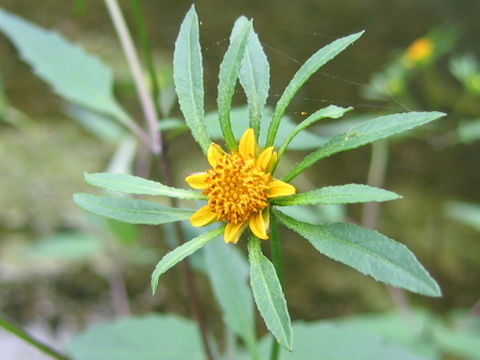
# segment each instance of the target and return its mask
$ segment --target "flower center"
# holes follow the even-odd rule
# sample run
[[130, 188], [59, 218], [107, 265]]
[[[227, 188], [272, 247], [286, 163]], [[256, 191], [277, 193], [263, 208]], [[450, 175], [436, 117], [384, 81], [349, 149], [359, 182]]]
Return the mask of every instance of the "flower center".
[[235, 151], [218, 160], [216, 166], [207, 172], [207, 180], [208, 186], [202, 193], [208, 197], [208, 203], [212, 212], [216, 214], [219, 221], [228, 221], [229, 223], [238, 224], [247, 221], [251, 214], [259, 212], [268, 206], [266, 193], [268, 188], [267, 184], [271, 181], [271, 175], [266, 173], [261, 167], [256, 166], [253, 158], [246, 160], [237, 152]]

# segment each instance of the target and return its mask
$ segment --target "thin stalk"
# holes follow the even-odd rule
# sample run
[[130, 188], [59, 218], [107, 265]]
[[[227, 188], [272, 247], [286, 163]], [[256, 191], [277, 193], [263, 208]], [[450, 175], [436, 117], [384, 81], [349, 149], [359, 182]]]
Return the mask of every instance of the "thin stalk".
[[33, 346], [40, 351], [49, 356], [55, 359], [60, 360], [70, 360], [70, 358], [60, 353], [56, 350], [45, 344], [36, 339], [26, 332], [12, 323], [1, 316], [0, 317], [0, 327], [2, 327], [7, 331], [14, 335]]
[[115, 29], [122, 46], [125, 55], [136, 86], [137, 92], [145, 119], [148, 127], [151, 138], [151, 149], [154, 154], [159, 154], [162, 149], [162, 141], [157, 126], [158, 121], [154, 103], [147, 89], [143, 76], [139, 61], [136, 53], [135, 48], [122, 13], [118, 4], [117, 0], [104, 0], [112, 20]]
[[[376, 187], [383, 187], [384, 185], [389, 152], [387, 140], [380, 140], [372, 144], [372, 148], [370, 164], [368, 175], [367, 184]], [[372, 202], [363, 204], [362, 217], [362, 226], [371, 229], [375, 229], [377, 226], [379, 215], [379, 202]], [[388, 285], [387, 286], [390, 296], [398, 309], [406, 315], [410, 312], [409, 310], [410, 306], [405, 291]]]
[[[279, 242], [278, 229], [278, 223], [275, 217], [271, 215], [270, 220], [270, 243], [271, 255], [274, 266], [278, 277], [281, 284], [283, 285], [283, 268], [281, 250]], [[270, 356], [270, 360], [278, 360], [280, 351], [279, 343], [273, 337], [272, 342]]]
[[153, 60], [152, 53], [146, 30], [145, 24], [143, 20], [142, 12], [138, 0], [130, 0], [131, 5], [135, 19], [136, 29], [137, 30], [148, 70], [152, 87], [152, 96], [154, 100], [154, 104], [157, 114], [161, 113], [158, 101], [160, 93], [160, 88], [157, 80], [157, 76]]

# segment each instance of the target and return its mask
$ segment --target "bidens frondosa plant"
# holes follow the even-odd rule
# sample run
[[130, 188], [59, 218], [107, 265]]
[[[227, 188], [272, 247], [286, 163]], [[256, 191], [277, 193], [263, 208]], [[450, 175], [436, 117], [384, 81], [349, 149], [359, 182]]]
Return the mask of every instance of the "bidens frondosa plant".
[[[317, 51], [297, 71], [276, 104], [271, 116], [263, 115], [269, 89], [270, 68], [264, 51], [250, 21], [243, 17], [238, 19], [231, 34], [229, 46], [220, 65], [217, 101], [218, 123], [207, 129], [204, 113], [204, 87], [198, 18], [193, 6], [184, 19], [175, 45], [174, 60], [174, 79], [180, 107], [187, 125], [212, 168], [202, 173], [193, 173], [202, 169], [190, 169], [186, 181], [195, 190], [187, 190], [166, 186], [160, 183], [125, 174], [86, 174], [87, 182], [110, 190], [143, 195], [167, 196], [185, 200], [202, 201], [192, 209], [168, 207], [155, 202], [129, 198], [76, 194], [75, 201], [82, 207], [95, 213], [123, 221], [157, 225], [177, 221], [190, 221], [193, 226], [200, 227], [211, 224], [205, 232], [166, 254], [158, 263], [152, 275], [152, 288], [155, 293], [160, 275], [222, 234], [226, 243], [237, 243], [242, 235], [249, 232], [248, 248], [250, 267], [250, 285], [256, 305], [267, 327], [280, 345], [287, 349], [292, 349], [292, 329], [285, 299], [277, 272], [281, 267], [278, 224], [282, 224], [307, 239], [317, 251], [379, 281], [429, 296], [440, 296], [441, 292], [436, 282], [405, 246], [377, 232], [346, 223], [312, 224], [287, 216], [281, 207], [299, 205], [342, 204], [399, 199], [399, 195], [389, 191], [364, 185], [352, 184], [324, 187], [299, 194], [289, 183], [319, 160], [340, 152], [352, 149], [435, 120], [444, 115], [438, 112], [413, 112], [382, 116], [364, 122], [325, 141], [307, 139], [305, 129], [321, 119], [341, 117], [352, 108], [343, 108], [331, 105], [313, 112], [297, 125], [287, 121], [285, 113], [292, 99], [305, 82], [323, 65], [345, 49], [361, 36], [361, 32], [338, 39]], [[242, 301], [225, 301], [224, 311], [236, 310], [225, 318], [234, 331], [241, 337], [255, 358], [255, 320], [236, 319], [242, 313]], [[303, 150], [310, 149], [314, 150], [280, 177], [274, 175], [283, 155], [293, 147], [294, 141], [301, 142]], [[249, 113], [232, 127], [231, 104], [238, 78], [246, 95]], [[272, 247], [273, 264], [262, 252], [260, 239], [268, 239]], [[226, 152], [211, 139], [213, 133], [222, 134], [227, 148]], [[226, 272], [231, 282], [237, 279], [236, 274]]]
[[185, 179], [192, 188], [203, 190], [202, 194], [207, 195], [208, 203], [192, 215], [190, 221], [193, 226], [200, 227], [210, 224], [214, 221], [227, 222], [224, 237], [226, 243], [237, 243], [240, 237], [248, 225], [255, 236], [261, 239], [268, 239], [269, 215], [269, 199], [295, 194], [295, 187], [280, 180], [274, 179], [271, 174], [277, 159], [277, 154], [272, 146], [265, 149], [257, 157], [257, 143], [253, 129], [246, 130], [239, 143], [238, 151], [233, 150], [231, 154], [226, 154], [220, 146], [214, 143], [209, 146], [207, 154], [207, 159], [212, 168], [206, 172], [193, 174]]

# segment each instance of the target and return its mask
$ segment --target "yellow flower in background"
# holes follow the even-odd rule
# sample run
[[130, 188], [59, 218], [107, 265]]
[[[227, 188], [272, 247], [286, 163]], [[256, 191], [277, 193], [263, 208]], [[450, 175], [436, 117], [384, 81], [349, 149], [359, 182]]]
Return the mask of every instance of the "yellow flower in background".
[[184, 179], [193, 189], [201, 189], [208, 199], [208, 203], [193, 214], [190, 220], [192, 226], [199, 227], [205, 226], [215, 221], [227, 222], [224, 234], [225, 243], [236, 243], [248, 225], [254, 235], [261, 239], [268, 239], [269, 215], [269, 206], [268, 199], [291, 195], [296, 192], [295, 188], [291, 185], [272, 177], [271, 172], [277, 160], [277, 155], [272, 146], [265, 149], [257, 156], [257, 144], [253, 129], [247, 129], [239, 142], [238, 151], [234, 150], [228, 155], [218, 144], [212, 143], [207, 151], [207, 159], [212, 168], [205, 172], [192, 174]]
[[433, 53], [434, 49], [434, 44], [429, 38], [423, 37], [417, 39], [408, 47], [406, 51], [404, 60], [406, 66], [413, 66], [418, 63], [422, 62], [430, 58]]

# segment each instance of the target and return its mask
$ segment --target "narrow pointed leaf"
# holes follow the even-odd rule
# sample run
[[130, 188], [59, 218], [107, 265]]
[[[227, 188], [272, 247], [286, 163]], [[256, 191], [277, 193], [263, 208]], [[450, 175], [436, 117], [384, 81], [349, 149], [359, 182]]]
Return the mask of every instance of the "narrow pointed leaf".
[[226, 324], [244, 341], [253, 358], [258, 358], [256, 346], [255, 323], [252, 293], [247, 285], [248, 275], [248, 265], [236, 248], [222, 241], [216, 240], [209, 243], [204, 247], [205, 255], [206, 267], [215, 296], [221, 307]]
[[261, 240], [252, 236], [249, 241], [248, 245], [250, 266], [250, 282], [256, 304], [258, 309], [264, 320], [267, 327], [281, 346], [290, 351], [292, 350], [292, 331], [290, 319], [284, 294], [274, 266], [261, 252]]
[[295, 231], [308, 240], [318, 251], [331, 258], [347, 265], [366, 275], [370, 275], [376, 280], [428, 296], [441, 296], [440, 288], [435, 281], [418, 261], [412, 252], [405, 246], [375, 231], [359, 227], [351, 224], [341, 223], [314, 225], [298, 221], [275, 210], [274, 215], [288, 228]]
[[158, 182], [127, 174], [105, 173], [93, 173], [91, 174], [85, 173], [85, 180], [92, 185], [109, 190], [132, 194], [144, 195], [165, 196], [182, 199], [205, 199], [205, 196], [199, 192], [195, 191], [175, 188], [164, 185]]
[[272, 200], [272, 204], [281, 206], [302, 205], [325, 204], [340, 204], [355, 203], [372, 202], [387, 201], [401, 198], [401, 196], [393, 192], [371, 186], [358, 184], [347, 184], [349, 185], [335, 186], [330, 186], [303, 193], [296, 194], [291, 196], [283, 197]]
[[98, 215], [124, 222], [135, 224], [146, 224], [155, 225], [179, 221], [188, 220], [195, 210], [174, 208], [166, 206], [153, 202], [142, 200], [126, 198], [119, 198], [104, 196], [98, 196], [86, 194], [74, 194], [74, 202], [84, 209]]
[[194, 138], [205, 154], [211, 142], [211, 140], [206, 130], [204, 122], [204, 97], [203, 74], [201, 46], [200, 48], [198, 18], [193, 5], [187, 13], [181, 25], [179, 34], [175, 43], [174, 58], [173, 64], [175, 88], [178, 98], [181, 110]]
[[316, 151], [310, 154], [292, 168], [282, 179], [284, 181], [290, 181], [318, 161], [336, 153], [356, 148], [363, 145], [373, 142], [427, 123], [446, 115], [440, 112], [409, 112], [383, 116], [370, 120], [353, 128], [349, 131], [338, 135], [334, 137], [323, 146]]
[[[266, 56], [257, 34], [252, 30], [246, 46], [245, 53], [239, 72], [239, 79], [247, 97], [249, 110], [249, 127], [253, 129], [258, 138], [260, 130], [260, 122], [262, 118], [263, 110], [268, 96], [270, 76], [270, 67]], [[235, 22], [230, 39], [231, 42], [234, 37], [238, 35], [243, 27], [248, 23], [248, 19], [242, 16]]]
[[287, 149], [292, 140], [302, 131], [316, 122], [323, 119], [328, 118], [336, 119], [341, 117], [347, 112], [352, 110], [352, 107], [344, 108], [339, 107], [334, 105], [330, 105], [315, 112], [309, 116], [299, 124], [295, 128], [288, 136], [285, 140], [283, 144], [278, 151], [278, 158], [280, 159], [283, 154]]
[[363, 31], [336, 40], [319, 50], [306, 61], [297, 72], [287, 86], [278, 102], [277, 102], [272, 120], [269, 127], [266, 146], [270, 146], [274, 144], [275, 139], [280, 123], [282, 117], [291, 101], [295, 95], [303, 85], [319, 68], [332, 59], [360, 37], [363, 33]]
[[158, 285], [159, 277], [168, 270], [188, 256], [192, 254], [196, 251], [202, 247], [209, 241], [215, 238], [224, 232], [225, 225], [218, 228], [205, 233], [191, 240], [176, 248], [168, 253], [160, 260], [152, 274], [151, 283], [152, 288], [152, 292], [155, 293]]
[[252, 28], [251, 22], [247, 22], [242, 27], [236, 36], [233, 37], [221, 63], [219, 73], [217, 105], [219, 113], [219, 120], [223, 135], [227, 146], [230, 150], [236, 148], [236, 142], [232, 130], [230, 119], [230, 114], [232, 98], [234, 93], [241, 64], [244, 57], [246, 47]]
[[123, 122], [131, 121], [128, 116], [118, 104], [113, 96], [113, 79], [111, 70], [98, 58], [85, 52], [79, 45], [70, 42], [57, 32], [48, 30], [27, 21], [17, 16], [0, 9], [0, 30], [12, 41], [22, 57], [33, 69], [35, 73], [51, 86], [57, 94], [72, 102], [113, 117]]

